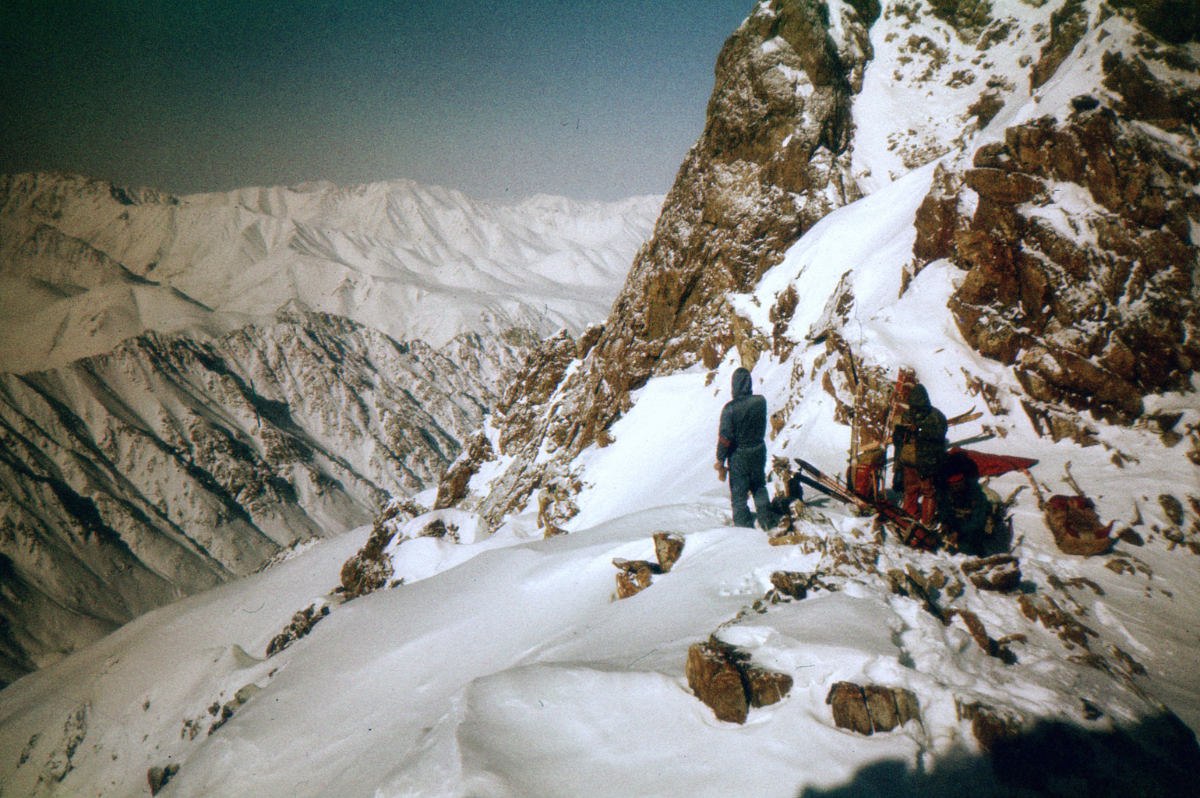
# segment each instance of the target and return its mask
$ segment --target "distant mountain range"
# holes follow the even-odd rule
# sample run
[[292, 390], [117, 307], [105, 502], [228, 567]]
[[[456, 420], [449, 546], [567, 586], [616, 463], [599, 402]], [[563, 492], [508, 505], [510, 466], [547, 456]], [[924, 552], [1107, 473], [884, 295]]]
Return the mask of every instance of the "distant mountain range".
[[639, 245], [648, 237], [661, 197], [598, 205], [540, 196], [509, 207], [476, 203], [460, 194], [401, 181], [340, 189], [327, 184], [178, 197], [63, 175], [0, 176], [0, 484], [0, 562], [7, 591], [0, 595], [0, 677], [6, 680], [45, 663], [151, 608], [255, 568], [282, 545], [367, 522], [390, 495], [412, 495], [432, 486], [498, 396], [531, 344], [562, 327], [574, 333], [605, 315]]

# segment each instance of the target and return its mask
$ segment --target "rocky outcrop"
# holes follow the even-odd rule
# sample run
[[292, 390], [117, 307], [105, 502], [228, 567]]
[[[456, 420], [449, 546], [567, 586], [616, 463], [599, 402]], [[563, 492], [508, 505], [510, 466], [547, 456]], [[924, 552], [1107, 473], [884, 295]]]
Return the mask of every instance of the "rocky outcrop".
[[1036, 90], [1050, 79], [1072, 51], [1088, 29], [1088, 12], [1083, 0], [1068, 0], [1062, 6], [1052, 13], [1050, 20], [1049, 40], [1042, 48], [1039, 60], [1033, 65], [1030, 75], [1030, 87]]
[[652, 583], [653, 576], [669, 572], [682, 554], [685, 542], [682, 537], [664, 532], [654, 533], [653, 538], [657, 562], [642, 560], [626, 560], [622, 558], [614, 558], [613, 565], [619, 570], [616, 579], [617, 588], [616, 595], [618, 600], [628, 598], [649, 587]]
[[[871, 21], [851, 12], [834, 22], [825, 3], [799, 0], [761, 4], [723, 47], [716, 66], [716, 80], [704, 132], [683, 163], [650, 242], [641, 250], [596, 350], [611, 365], [602, 377], [618, 393], [637, 386], [653, 372], [698, 363], [705, 341], [723, 352], [735, 343], [730, 317], [715, 312], [726, 292], [748, 290], [781, 257], [785, 248], [829, 211], [861, 196], [849, 173], [847, 156], [852, 136], [850, 106], [871, 53], [868, 30]], [[623, 362], [627, 376], [618, 380], [616, 362]]]
[[960, 570], [978, 590], [987, 590], [1006, 592], [1016, 589], [1021, 582], [1021, 573], [1018, 559], [1012, 555], [1003, 554], [981, 559], [969, 560], [961, 564]]
[[637, 560], [631, 561], [617, 558], [613, 560], [613, 564], [618, 570], [616, 577], [616, 596], [617, 600], [626, 599], [651, 586], [653, 574], [662, 572], [657, 564], [644, 560]]
[[689, 649], [685, 670], [689, 687], [700, 701], [711, 709], [719, 720], [741, 724], [746, 722], [750, 708], [760, 708], [780, 702], [789, 692], [793, 684], [793, 678], [786, 674], [775, 673], [750, 664], [748, 654], [711, 636], [707, 642], [694, 644]]
[[877, 732], [888, 732], [912, 720], [920, 721], [920, 707], [915, 695], [907, 689], [868, 685], [864, 687], [850, 682], [841, 681], [832, 685], [826, 699], [826, 704], [831, 706], [834, 722], [837, 727], [851, 730], [864, 735], [871, 735]]
[[442, 476], [439, 482], [433, 510], [452, 507], [467, 495], [470, 478], [476, 474], [483, 463], [495, 459], [495, 453], [489, 440], [482, 430], [478, 430], [470, 436], [458, 457]]
[[162, 790], [179, 771], [180, 766], [176, 763], [165, 766], [153, 766], [147, 772], [147, 781], [152, 797]]
[[314, 604], [294, 614], [288, 626], [271, 640], [266, 649], [266, 657], [270, 657], [284, 650], [300, 639], [308, 635], [316, 624], [329, 614], [329, 605], [323, 604], [319, 608]]
[[1002, 141], [979, 147], [969, 168], [941, 170], [918, 216], [915, 254], [920, 262], [946, 256], [968, 273], [949, 303], [963, 337], [981, 354], [1011, 366], [1029, 400], [1026, 406], [1038, 424], [1057, 436], [1064, 433], [1048, 420], [1049, 410], [1088, 411], [1098, 418], [1127, 424], [1140, 416], [1148, 394], [1187, 389], [1200, 359], [1200, 286], [1196, 282], [1198, 255], [1194, 232], [1200, 221], [1200, 200], [1192, 189], [1200, 180], [1196, 159], [1200, 141], [1194, 132], [1200, 108], [1200, 67], [1187, 52], [1138, 34], [1136, 52], [1105, 51], [1098, 60], [1103, 74], [1094, 94], [1076, 96], [1063, 118], [1047, 116], [1008, 128]]

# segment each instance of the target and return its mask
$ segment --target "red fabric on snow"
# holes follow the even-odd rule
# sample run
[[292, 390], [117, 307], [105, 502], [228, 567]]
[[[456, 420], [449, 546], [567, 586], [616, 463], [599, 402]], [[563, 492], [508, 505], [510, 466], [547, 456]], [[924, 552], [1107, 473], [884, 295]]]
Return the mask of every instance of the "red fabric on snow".
[[1039, 460], [1014, 456], [989, 454], [955, 447], [950, 452], [965, 452], [978, 468], [980, 477], [996, 476], [1013, 471], [1025, 470], [1037, 464]]

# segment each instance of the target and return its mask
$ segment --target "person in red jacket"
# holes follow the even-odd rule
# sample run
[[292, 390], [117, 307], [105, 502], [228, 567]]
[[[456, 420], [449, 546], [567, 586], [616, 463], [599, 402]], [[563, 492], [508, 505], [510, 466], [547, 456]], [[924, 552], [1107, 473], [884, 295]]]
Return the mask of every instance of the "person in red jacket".
[[766, 448], [764, 439], [767, 420], [766, 398], [752, 393], [751, 373], [746, 368], [737, 368], [731, 379], [732, 400], [725, 405], [721, 414], [716, 454], [718, 472], [728, 471], [733, 521], [736, 526], [752, 528], [757, 517], [748, 508], [747, 495], [753, 496], [758, 521], [762, 529], [768, 530], [774, 526], [776, 519], [771, 508], [765, 480]]

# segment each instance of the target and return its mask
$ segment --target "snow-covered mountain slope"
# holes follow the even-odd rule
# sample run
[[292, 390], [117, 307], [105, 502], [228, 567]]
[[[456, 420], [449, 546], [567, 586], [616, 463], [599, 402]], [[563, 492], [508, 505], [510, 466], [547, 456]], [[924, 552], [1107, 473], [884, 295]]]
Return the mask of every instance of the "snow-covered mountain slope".
[[[1038, 309], [984, 266], [1020, 264], [1028, 286], [1070, 264], [1068, 289], [1091, 286], [1096, 256], [1117, 265], [1145, 241], [1174, 236], [1179, 261], [1165, 266], [1184, 317], [1196, 306], [1196, 206], [1177, 192], [1195, 171], [1195, 29], [1159, 31], [1151, 3], [806, 2], [760, 2], [724, 49], [707, 127], [604, 326], [552, 337], [533, 352], [437, 490], [442, 509], [408, 518], [411, 508], [254, 575], [146, 615], [92, 646], [0, 692], [0, 778], [20, 794], [193, 795], [401, 796], [778, 795], [1174, 796], [1192, 794], [1200, 725], [1200, 477], [1200, 405], [1193, 368], [1180, 359], [1160, 384], [1133, 375], [1139, 406], [1123, 415], [1031, 389], [1031, 373], [980, 342], [976, 330], [1015, 330], [1054, 359], [1093, 332], [1117, 340], [1131, 328], [1069, 313], [1075, 293], [1052, 298], [1053, 322], [1035, 330], [1012, 314]], [[991, 565], [957, 552], [913, 550], [872, 519], [815, 496], [793, 533], [777, 540], [729, 525], [728, 491], [711, 468], [717, 420], [735, 367], [749, 367], [777, 422], [767, 447], [774, 458], [805, 457], [833, 475], [845, 471], [855, 401], [877, 395], [902, 366], [912, 368], [945, 414], [982, 413], [950, 436], [994, 435], [976, 449], [1038, 459], [1029, 479], [1013, 472], [989, 481], [1012, 522], [987, 543], [1007, 556]], [[1086, 558], [1059, 550], [1045, 520], [1044, 501], [1075, 483], [1117, 535], [1112, 551]], [[1093, 118], [1113, 126], [1112, 152], [1143, 152], [1141, 161], [1088, 152], [1070, 175], [1047, 166], [1040, 145], [1071, 163], [1070, 136]], [[839, 683], [911, 717], [893, 725], [867, 715], [869, 735], [845, 728]], [[1145, 174], [1125, 205], [1109, 208], [1101, 175], [1140, 164]], [[740, 722], [723, 720], [698, 697], [708, 685], [726, 699], [757, 697]], [[1035, 223], [1040, 217], [1097, 245], [1076, 261]], [[656, 532], [683, 542], [680, 560], [654, 574]], [[1181, 326], [1137, 354], [1185, 353], [1190, 333]], [[1118, 61], [1144, 65], [1154, 82], [1119, 81]], [[625, 567], [650, 586], [614, 601]], [[1141, 119], [1135, 95], [1183, 116]], [[1013, 578], [997, 586], [976, 570], [1002, 565]], [[893, 76], [895, 113], [873, 109]], [[1002, 71], [1011, 84], [991, 86], [975, 68]], [[965, 325], [959, 307], [993, 307], [997, 308]], [[1123, 319], [1129, 293], [1116, 293], [1112, 320]], [[1106, 369], [1100, 350], [1075, 357]], [[1162, 200], [1161, 226], [1143, 211]], [[1185, 155], [1173, 173], [1159, 157]]]
[[[477, 495], [463, 497], [494, 525], [526, 502], [546, 471], [563, 471], [582, 450], [607, 438], [607, 430], [632, 404], [631, 394], [653, 375], [716, 364], [734, 349], [748, 366], [767, 355], [779, 361], [830, 336], [854, 342], [863, 311], [847, 275], [867, 272], [863, 262], [845, 259], [837, 272], [763, 298], [754, 324], [728, 294], [754, 290], [766, 268], [783, 257], [787, 241], [774, 205], [750, 199], [720, 176], [734, 168], [757, 175], [753, 196], [792, 191], [801, 205], [812, 198], [786, 186], [791, 170], [825, 169], [834, 155], [839, 166], [808, 189], [828, 197], [829, 180], [845, 187], [852, 166], [867, 191], [905, 167], [939, 164], [913, 217], [889, 216], [898, 229], [916, 228], [915, 240], [882, 253], [853, 249], [857, 258], [870, 258], [870, 280], [887, 282], [897, 299], [926, 264], [950, 262], [964, 272], [950, 301], [956, 325], [973, 349], [1021, 382], [1021, 406], [1043, 434], [1094, 444], [1100, 421], [1155, 426], [1172, 445], [1183, 439], [1200, 459], [1200, 433], [1157, 405], [1156, 394], [1187, 389], [1195, 372], [1199, 289], [1195, 231], [1200, 222], [1195, 190], [1200, 143], [1190, 125], [1200, 107], [1200, 67], [1192, 45], [1166, 45], [1138, 25], [1134, 11], [1116, 15], [1104, 4], [1073, 1], [1060, 6], [1007, 4], [962, 17], [948, 3], [917, 9], [907, 3], [857, 4], [761, 3], [724, 47], [705, 134], [690, 153], [648, 245], [642, 250], [603, 330], [571, 342], [548, 341], [496, 410], [501, 477]], [[908, 115], [878, 113], [882, 99], [862, 95], [873, 85], [904, 106], [922, 105], [938, 121], [947, 107], [966, 105], [962, 82], [944, 74], [949, 63], [973, 75], [981, 110], [960, 112], [957, 137], [934, 148], [908, 147], [909, 161], [895, 160], [910, 131]], [[853, 91], [852, 108], [861, 128], [872, 127], [859, 151], [858, 134], [830, 140], [832, 99], [813, 93], [821, 81]], [[1029, 70], [1029, 83], [989, 88], [979, 80], [1013, 62]], [[793, 75], [794, 101], [763, 105], [760, 93], [777, 86], [778, 74]], [[797, 303], [816, 303], [828, 311], [803, 330], [790, 325]], [[926, 39], [943, 49], [919, 74], [906, 72]], [[991, 365], [963, 382], [975, 392], [998, 390]], [[807, 155], [787, 149], [797, 136], [816, 143]], [[745, 127], [738, 136], [716, 135], [728, 127], [727, 116]], [[709, 214], [731, 203], [740, 210], [731, 217]], [[887, 147], [877, 139], [879, 126], [891, 126]], [[478, 463], [456, 468], [456, 485]], [[907, 353], [902, 363], [931, 356], [929, 351]], [[751, 246], [737, 243], [750, 230], [759, 231]]]
[[658, 207], [652, 198], [602, 205], [539, 197], [511, 206], [479, 205], [456, 193], [399, 182], [340, 189], [320, 185], [176, 198], [75, 178], [27, 175], [0, 178], [0, 369], [0, 437], [0, 561], [5, 566], [0, 639], [0, 679], [6, 682], [102, 635], [147, 609], [253, 570], [280, 547], [314, 535], [342, 532], [372, 518], [389, 496], [409, 495], [432, 485], [494, 402], [531, 343], [563, 326], [575, 332], [603, 316]]
[[[726, 489], [709, 466], [716, 423], [737, 358], [719, 363], [714, 381], [702, 370], [652, 378], [611, 432], [616, 440], [577, 459], [579, 512], [566, 534], [544, 539], [531, 507], [489, 534], [477, 515], [457, 509], [383, 523], [396, 535], [383, 549], [393, 586], [343, 603], [344, 562], [367, 543], [369, 528], [319, 544], [263, 572], [147, 614], [85, 650], [20, 680], [0, 695], [0, 779], [16, 794], [133, 796], [169, 776], [161, 796], [473, 796], [742, 795], [1061, 795], [1062, 783], [1095, 795], [1183, 795], [1200, 756], [1193, 734], [1163, 708], [1200, 727], [1196, 555], [1163, 535], [1169, 522], [1146, 491], [1186, 483], [1195, 469], [1143, 431], [1113, 432], [1109, 443], [1130, 459], [1122, 471], [1110, 461], [1111, 450], [1039, 438], [1011, 401], [979, 421], [1007, 431], [986, 449], [1041, 458], [1034, 472], [1044, 491], [1057, 491], [1066, 461], [1095, 496], [1105, 517], [1133, 523], [1146, 542], [1098, 558], [1069, 558], [1058, 552], [1019, 474], [991, 482], [1002, 496], [1019, 491], [1012, 520], [1022, 588], [1006, 594], [977, 588], [962, 569], [967, 557], [912, 550], [836, 503], [814, 502], [789, 545], [771, 545], [763, 532], [730, 527]], [[957, 334], [944, 306], [953, 284], [949, 266], [922, 271], [899, 306], [889, 301], [894, 285], [856, 274], [859, 300], [888, 308], [864, 321], [864, 351], [885, 358], [935, 342], [943, 357], [919, 374], [948, 413], [972, 401], [955, 391], [962, 371], [985, 365]], [[931, 178], [927, 169], [827, 218], [764, 279], [764, 292], [802, 273], [819, 280], [854, 250], [910, 246], [915, 232], [896, 220], [915, 211]], [[849, 432], [835, 420], [837, 402], [816, 383], [793, 384], [794, 367], [813, 367], [816, 351], [786, 363], [765, 361], [755, 368], [757, 390], [790, 415], [771, 452], [802, 455], [833, 471], [843, 463]], [[750, 710], [745, 724], [722, 721], [692, 694], [686, 673], [689, 649], [713, 636], [739, 648], [755, 666], [793, 679], [783, 700]], [[837, 727], [826, 696], [841, 681], [911, 690], [920, 719], [868, 736]], [[683, 539], [682, 557], [639, 594], [615, 601], [615, 560], [655, 560], [654, 534], [662, 531]], [[1023, 600], [1066, 609], [1073, 637], [1025, 615]], [[807, 599], [790, 599], [773, 586], [779, 571], [810, 578]], [[982, 748], [971, 713], [1000, 723], [994, 760]], [[1012, 661], [985, 652], [965, 618], [977, 620]], [[307, 635], [268, 657], [284, 629], [312, 626]], [[822, 307], [799, 307], [794, 324], [812, 324]], [[453, 535], [425, 536], [436, 519]], [[921, 599], [916, 584], [936, 585]]]

